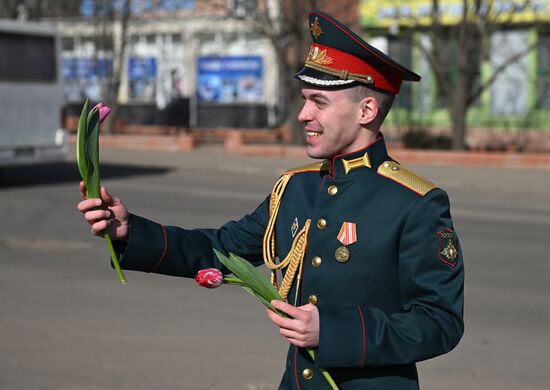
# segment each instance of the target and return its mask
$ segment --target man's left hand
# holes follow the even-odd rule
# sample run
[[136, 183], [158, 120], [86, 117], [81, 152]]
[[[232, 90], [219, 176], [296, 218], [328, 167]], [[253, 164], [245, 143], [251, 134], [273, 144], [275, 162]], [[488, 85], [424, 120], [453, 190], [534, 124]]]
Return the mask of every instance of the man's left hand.
[[290, 316], [292, 318], [285, 318], [268, 309], [267, 312], [268, 316], [279, 328], [280, 334], [293, 345], [304, 348], [317, 347], [319, 344], [319, 313], [317, 307], [311, 304], [307, 304], [299, 307], [295, 307], [282, 301], [275, 300], [271, 302], [274, 307]]

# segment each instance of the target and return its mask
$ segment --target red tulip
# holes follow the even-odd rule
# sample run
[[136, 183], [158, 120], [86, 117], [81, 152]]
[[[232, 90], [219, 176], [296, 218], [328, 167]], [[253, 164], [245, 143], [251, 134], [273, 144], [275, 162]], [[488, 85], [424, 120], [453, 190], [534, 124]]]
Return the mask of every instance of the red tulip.
[[111, 112], [111, 108], [108, 106], [100, 102], [93, 108], [97, 108], [99, 112], [99, 122], [102, 123], [107, 117], [110, 113]]
[[198, 272], [195, 277], [196, 282], [201, 286], [212, 289], [218, 287], [222, 284], [224, 279], [223, 275], [219, 269], [213, 268], [209, 268], [207, 269], [203, 269]]

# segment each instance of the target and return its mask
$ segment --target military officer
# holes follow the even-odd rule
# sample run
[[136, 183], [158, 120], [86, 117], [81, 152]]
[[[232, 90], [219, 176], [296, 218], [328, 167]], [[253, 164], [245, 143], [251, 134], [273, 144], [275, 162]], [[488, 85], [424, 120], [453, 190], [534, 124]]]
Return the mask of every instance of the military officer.
[[[377, 50], [332, 17], [320, 12], [310, 12], [309, 19], [312, 42], [304, 67], [296, 76], [303, 84], [302, 92], [304, 104], [298, 118], [304, 124], [308, 155], [320, 161], [286, 171], [275, 185], [272, 192], [255, 211], [239, 220], [229, 222], [218, 229], [187, 229], [159, 224], [129, 212], [121, 201], [102, 188], [102, 199], [86, 199], [78, 205], [97, 236], [106, 228], [117, 239], [123, 268], [192, 278], [200, 268], [222, 267], [212, 254], [212, 248], [237, 254], [256, 265], [265, 263], [273, 272], [272, 278], [285, 301], [274, 301], [275, 307], [291, 315], [286, 319], [268, 310], [268, 316], [290, 345], [280, 389], [330, 389], [319, 369], [326, 368], [340, 389], [418, 389], [418, 380], [415, 362], [441, 355], [455, 348], [463, 333], [463, 271], [462, 254], [452, 221], [446, 192], [393, 160], [388, 155], [380, 128], [403, 81], [418, 81], [420, 77]], [[306, 348], [314, 350], [315, 360], [309, 357]], [[93, 208], [103, 204], [101, 211]]]

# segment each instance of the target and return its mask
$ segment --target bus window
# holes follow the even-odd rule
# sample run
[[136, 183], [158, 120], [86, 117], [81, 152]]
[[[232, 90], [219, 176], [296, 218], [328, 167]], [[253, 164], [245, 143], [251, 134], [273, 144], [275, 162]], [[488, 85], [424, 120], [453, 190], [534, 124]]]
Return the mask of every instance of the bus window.
[[55, 40], [53, 37], [41, 36], [35, 36], [4, 32], [0, 32], [0, 53], [11, 53], [7, 55], [0, 56], [0, 80], [15, 81], [36, 81], [55, 82], [57, 78]]

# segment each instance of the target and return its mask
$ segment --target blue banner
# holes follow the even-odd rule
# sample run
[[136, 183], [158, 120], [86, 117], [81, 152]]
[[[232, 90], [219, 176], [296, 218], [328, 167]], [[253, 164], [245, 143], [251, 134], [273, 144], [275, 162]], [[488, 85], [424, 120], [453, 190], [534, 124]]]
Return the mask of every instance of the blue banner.
[[150, 57], [143, 58], [141, 57], [131, 57], [128, 62], [129, 95], [131, 98], [138, 99], [145, 101], [153, 101], [155, 96], [156, 87], [157, 67], [156, 58]]
[[98, 78], [106, 78], [111, 76], [113, 71], [113, 60], [110, 58], [102, 58], [98, 59], [88, 58], [65, 58], [62, 60], [63, 74], [64, 80], [72, 80]]
[[199, 101], [218, 102], [226, 103], [235, 102], [257, 102], [263, 98], [263, 59], [259, 56], [233, 56], [219, 57], [212, 56], [198, 58], [197, 71], [197, 96]]
[[[194, 10], [196, 5], [196, 0], [191, 0], [130, 0], [130, 13], [139, 15], [151, 12], [174, 12], [182, 10], [187, 11]], [[124, 1], [120, 0], [116, 0], [107, 2], [97, 2], [94, 0], [82, 0], [80, 7], [80, 12], [83, 17], [102, 16], [106, 16], [113, 11], [117, 12], [121, 12], [124, 6]]]
[[154, 79], [156, 78], [157, 70], [156, 58], [151, 57], [147, 58], [135, 57], [131, 57], [128, 62], [128, 74], [129, 80], [143, 80]]

